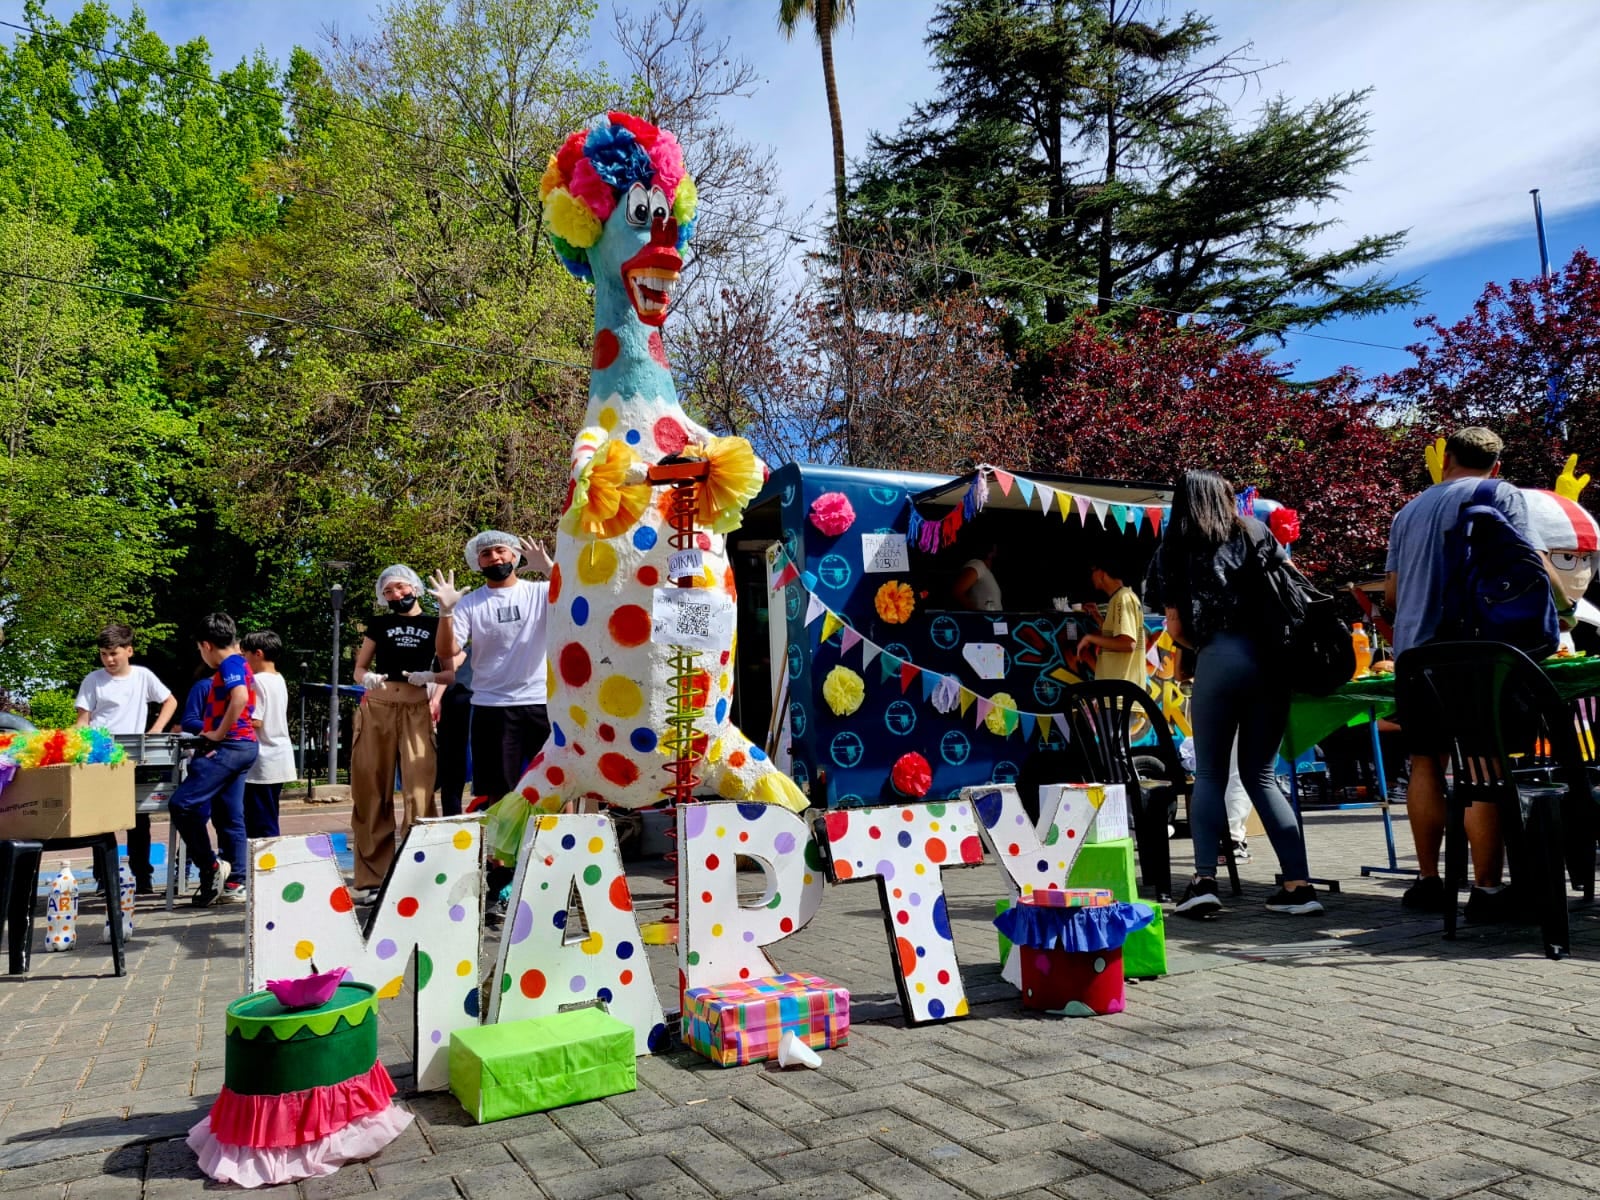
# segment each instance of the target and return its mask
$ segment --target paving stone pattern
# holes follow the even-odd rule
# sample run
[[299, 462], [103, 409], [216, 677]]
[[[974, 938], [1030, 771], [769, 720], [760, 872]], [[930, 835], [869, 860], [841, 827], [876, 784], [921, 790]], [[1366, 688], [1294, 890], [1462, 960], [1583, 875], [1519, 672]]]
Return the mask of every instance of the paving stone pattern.
[[[1345, 883], [1321, 919], [1276, 918], [1262, 910], [1273, 870], [1266, 845], [1244, 870], [1247, 893], [1214, 922], [1167, 921], [1174, 974], [1130, 987], [1126, 1014], [1070, 1021], [1026, 1015], [998, 975], [990, 915], [1004, 885], [994, 864], [944, 875], [974, 1015], [963, 1021], [908, 1030], [898, 1020], [883, 925], [870, 889], [832, 888], [812, 926], [774, 949], [780, 965], [814, 971], [851, 987], [856, 1017], [847, 1048], [824, 1053], [822, 1070], [783, 1072], [768, 1064], [723, 1070], [686, 1051], [640, 1060], [638, 1092], [558, 1111], [475, 1127], [447, 1094], [405, 1095], [418, 1122], [374, 1160], [275, 1193], [318, 1200], [349, 1196], [664, 1200], [672, 1196], [847, 1200], [853, 1197], [1210, 1198], [1469, 1196], [1573, 1199], [1600, 1195], [1600, 918], [1574, 901], [1574, 957], [1556, 964], [1540, 957], [1533, 930], [1466, 930], [1455, 944], [1397, 907], [1402, 880], [1357, 875], [1383, 847], [1376, 814], [1338, 811], [1309, 817], [1313, 868]], [[87, 944], [68, 956], [37, 953], [30, 977], [0, 979], [0, 1193], [40, 1197], [169, 1200], [220, 1189], [201, 1176], [180, 1135], [205, 1112], [222, 1079], [222, 1010], [242, 989], [242, 908], [141, 914], [127, 978], [112, 978], [95, 899], [87, 901]], [[382, 1056], [404, 1088], [409, 1085], [407, 998], [385, 1005]], [[646, 912], [665, 896], [659, 866], [637, 873], [639, 905]], [[658, 981], [673, 986], [668, 953], [651, 952]], [[482, 949], [487, 971], [496, 947], [492, 935]]]

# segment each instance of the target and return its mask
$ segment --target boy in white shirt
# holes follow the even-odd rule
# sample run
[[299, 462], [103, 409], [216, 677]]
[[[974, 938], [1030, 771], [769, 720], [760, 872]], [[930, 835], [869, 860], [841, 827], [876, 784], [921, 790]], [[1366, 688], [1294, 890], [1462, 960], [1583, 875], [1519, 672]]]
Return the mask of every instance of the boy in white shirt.
[[[134, 641], [130, 626], [113, 622], [102, 630], [97, 640], [101, 668], [90, 673], [81, 683], [76, 699], [77, 727], [102, 727], [114, 734], [156, 733], [165, 727], [176, 709], [176, 699], [167, 687], [147, 668], [133, 665]], [[140, 813], [127, 837], [127, 858], [139, 894], [153, 893], [150, 847], [151, 816]], [[151, 723], [149, 706], [160, 705], [159, 715]]]
[[282, 786], [297, 779], [294, 751], [287, 723], [288, 699], [286, 683], [275, 667], [282, 650], [281, 638], [274, 631], [262, 630], [247, 635], [240, 641], [241, 649], [254, 677], [256, 700], [253, 721], [259, 746], [258, 757], [246, 775], [244, 805], [246, 836], [252, 838], [279, 836], [279, 806]]

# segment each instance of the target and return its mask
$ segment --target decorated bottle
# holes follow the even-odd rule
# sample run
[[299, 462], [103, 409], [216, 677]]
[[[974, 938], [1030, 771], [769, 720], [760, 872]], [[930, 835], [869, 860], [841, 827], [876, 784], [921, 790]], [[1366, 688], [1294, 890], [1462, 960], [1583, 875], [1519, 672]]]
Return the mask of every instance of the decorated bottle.
[[1361, 677], [1369, 672], [1372, 660], [1372, 650], [1370, 640], [1361, 622], [1354, 622], [1351, 635], [1356, 665], [1355, 677]]
[[[119, 907], [123, 924], [123, 935], [124, 940], [133, 937], [133, 916], [135, 909], [135, 879], [126, 862], [120, 862], [119, 867]], [[109, 913], [110, 907], [108, 899], [108, 917], [103, 927], [102, 934], [104, 940], [109, 942], [111, 934]]]
[[59, 873], [53, 880], [47, 899], [47, 949], [51, 951], [64, 951], [74, 948], [77, 939], [76, 922], [78, 887], [69, 863], [63, 861]]

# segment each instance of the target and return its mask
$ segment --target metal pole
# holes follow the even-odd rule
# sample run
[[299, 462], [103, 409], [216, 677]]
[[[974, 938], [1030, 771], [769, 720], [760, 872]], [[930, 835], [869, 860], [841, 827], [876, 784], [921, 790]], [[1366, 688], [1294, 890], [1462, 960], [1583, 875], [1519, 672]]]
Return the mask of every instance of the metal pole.
[[309, 767], [307, 752], [307, 738], [308, 732], [306, 706], [306, 685], [310, 678], [310, 664], [302, 659], [300, 666], [300, 730], [298, 772], [307, 782], [307, 801], [311, 799], [314, 793], [311, 773]]
[[341, 584], [335, 583], [330, 590], [333, 619], [332, 665], [330, 671], [330, 696], [328, 781], [330, 785], [337, 785], [337, 776], [340, 717], [339, 706], [340, 643], [342, 602], [344, 590]]
[[1529, 189], [1533, 199], [1538, 244], [1539, 248], [1541, 277], [1548, 278], [1550, 274], [1549, 261], [1540, 194], [1540, 188]]

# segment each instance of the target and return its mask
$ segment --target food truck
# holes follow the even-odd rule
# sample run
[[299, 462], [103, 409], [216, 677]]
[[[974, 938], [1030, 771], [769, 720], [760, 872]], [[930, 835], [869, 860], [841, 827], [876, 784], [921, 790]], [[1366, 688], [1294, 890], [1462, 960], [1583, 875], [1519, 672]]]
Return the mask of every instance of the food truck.
[[[1091, 560], [1107, 557], [1137, 590], [1171, 506], [1170, 485], [1009, 472], [989, 464], [958, 477], [791, 463], [774, 471], [728, 540], [738, 588], [735, 718], [748, 737], [771, 752], [817, 805], [833, 809], [903, 801], [907, 794], [890, 776], [907, 753], [922, 754], [932, 774], [925, 796], [937, 800], [985, 783], [1070, 778], [1051, 767], [1065, 746], [1066, 721], [1058, 709], [1065, 687], [1093, 676], [1092, 662], [1077, 655], [1079, 638], [1098, 627], [1097, 606], [1105, 601], [1089, 583]], [[1146, 614], [1151, 690], [1181, 736], [1188, 729], [1159, 618]], [[998, 611], [972, 611], [952, 593], [965, 568], [991, 550], [1002, 605]]]

